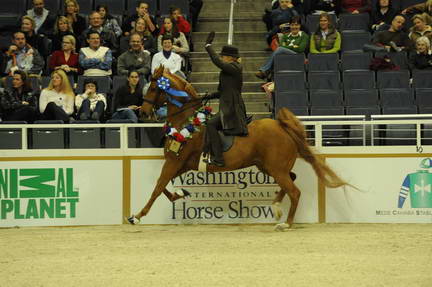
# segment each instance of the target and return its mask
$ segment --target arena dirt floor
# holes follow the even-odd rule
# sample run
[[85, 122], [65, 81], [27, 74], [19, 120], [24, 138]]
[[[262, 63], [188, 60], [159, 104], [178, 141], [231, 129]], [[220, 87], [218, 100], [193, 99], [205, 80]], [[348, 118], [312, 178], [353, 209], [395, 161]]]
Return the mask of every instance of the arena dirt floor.
[[46, 228], [20, 228], [0, 229], [0, 286], [171, 286], [351, 286], [432, 286], [432, 224], [297, 224], [294, 231], [275, 232], [272, 225], [240, 225], [114, 226]]

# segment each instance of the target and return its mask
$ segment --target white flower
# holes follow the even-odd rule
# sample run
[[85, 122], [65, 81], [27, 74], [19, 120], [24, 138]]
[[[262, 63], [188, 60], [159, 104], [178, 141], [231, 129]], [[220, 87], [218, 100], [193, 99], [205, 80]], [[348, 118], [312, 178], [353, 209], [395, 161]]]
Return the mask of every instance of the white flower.
[[180, 132], [180, 134], [184, 136], [185, 138], [189, 138], [190, 136], [190, 132], [185, 128], [183, 128]]
[[177, 132], [176, 128], [171, 128], [171, 132], [170, 130], [169, 135], [171, 136], [175, 133]]
[[201, 123], [205, 122], [206, 118], [205, 114], [203, 113], [199, 113], [198, 112], [197, 117]]

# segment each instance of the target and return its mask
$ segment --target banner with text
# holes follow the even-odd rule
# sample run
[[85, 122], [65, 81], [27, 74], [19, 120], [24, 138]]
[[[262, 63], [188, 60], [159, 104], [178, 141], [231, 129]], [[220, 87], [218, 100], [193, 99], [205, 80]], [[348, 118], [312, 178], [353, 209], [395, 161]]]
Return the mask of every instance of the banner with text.
[[432, 223], [432, 180], [431, 159], [423, 157], [411, 157], [409, 158], [333, 158], [327, 160], [343, 178], [361, 190], [359, 191], [349, 188], [343, 193], [340, 189], [334, 190], [327, 190], [326, 197], [326, 222], [384, 223]]
[[122, 160], [101, 161], [93, 160], [81, 161], [20, 161], [0, 162], [0, 227], [23, 226], [49, 226], [82, 225], [117, 224], [122, 223]]
[[[207, 224], [267, 223], [274, 223], [275, 221], [271, 205], [274, 198], [279, 189], [273, 178], [261, 172], [255, 166], [241, 170], [233, 171], [210, 173], [190, 171], [176, 178], [170, 182], [167, 188], [170, 192], [183, 188], [191, 193], [191, 197], [171, 202], [162, 194], [155, 202], [148, 215], [140, 221], [145, 224], [176, 224], [181, 223], [190, 224], [194, 223]], [[131, 211], [137, 213], [144, 205], [150, 197], [161, 171], [164, 160], [132, 160], [131, 167]], [[318, 222], [317, 181], [312, 168], [302, 160], [298, 160], [294, 170], [298, 176], [295, 182], [299, 189], [303, 191], [295, 219], [296, 222]], [[289, 197], [285, 196], [282, 206], [284, 213], [283, 221], [285, 221], [290, 204]]]

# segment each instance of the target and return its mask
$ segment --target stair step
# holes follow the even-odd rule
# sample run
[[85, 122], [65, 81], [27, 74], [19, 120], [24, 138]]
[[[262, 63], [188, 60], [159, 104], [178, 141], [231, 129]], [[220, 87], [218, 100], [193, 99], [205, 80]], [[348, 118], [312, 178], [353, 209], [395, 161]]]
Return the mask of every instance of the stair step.
[[[264, 113], [268, 113], [269, 111], [269, 102], [245, 102], [246, 110], [248, 114], [253, 113], [261, 112]], [[209, 103], [211, 104], [210, 105], [215, 113], [219, 111], [219, 105], [218, 101], [213, 101]]]
[[[218, 72], [221, 70], [213, 64], [210, 59], [207, 53], [203, 54], [206, 58], [191, 58], [190, 62], [191, 62], [193, 73], [198, 72]], [[258, 70], [260, 66], [262, 66], [269, 57], [248, 57], [244, 56], [246, 57], [242, 57], [242, 63], [244, 73], [248, 71], [250, 72], [254, 71], [254, 72]]]
[[[241, 31], [237, 30], [233, 33], [233, 41], [236, 42], [240, 41], [241, 42], [251, 42], [251, 41], [255, 42], [259, 41], [261, 42], [265, 42], [265, 32], [250, 32], [239, 30]], [[209, 32], [193, 32], [192, 38], [194, 42], [205, 42], [208, 36]], [[218, 32], [215, 37], [215, 41], [225, 41], [228, 37], [228, 32]]]
[[[193, 81], [192, 84], [198, 93], [212, 92], [217, 90], [219, 82], [200, 82], [194, 83]], [[261, 85], [264, 83], [260, 82], [243, 82], [242, 92], [262, 92]]]
[[[208, 32], [212, 31], [219, 32], [227, 32], [229, 28], [229, 19], [222, 18], [216, 19], [218, 18], [208, 18], [208, 20], [200, 20], [198, 27], [198, 32]], [[266, 33], [266, 28], [264, 23], [259, 19], [246, 19], [240, 18], [242, 19], [234, 19], [234, 31], [242, 31], [259, 32]]]
[[[192, 72], [189, 77], [189, 81], [194, 82], [192, 83], [205, 82], [215, 82], [219, 81], [219, 71], [216, 71], [212, 72]], [[243, 81], [246, 82], [261, 81], [255, 76], [255, 72], [243, 72]]]
[[[256, 41], [240, 41], [235, 39], [234, 37], [233, 41], [233, 45], [237, 46], [239, 49], [240, 55], [243, 56], [242, 52], [253, 51], [261, 51], [265, 52], [265, 50], [268, 46], [265, 40], [264, 39]], [[223, 39], [223, 38], [219, 40], [221, 41], [214, 42], [212, 46], [216, 51], [220, 51], [223, 46], [227, 44], [227, 38]], [[194, 51], [197, 52], [204, 52], [205, 50], [205, 42], [201, 42], [197, 41], [194, 40]]]
[[[240, 51], [242, 59], [243, 60], [250, 58], [256, 58], [254, 57], [263, 58], [268, 58], [272, 53], [273, 52], [262, 49], [263, 50], [256, 49], [258, 50], [246, 51]], [[209, 59], [208, 53], [205, 51], [201, 51], [199, 52], [191, 52], [190, 55], [190, 59], [193, 60], [198, 60]], [[215, 50], [218, 52], [221, 50]]]

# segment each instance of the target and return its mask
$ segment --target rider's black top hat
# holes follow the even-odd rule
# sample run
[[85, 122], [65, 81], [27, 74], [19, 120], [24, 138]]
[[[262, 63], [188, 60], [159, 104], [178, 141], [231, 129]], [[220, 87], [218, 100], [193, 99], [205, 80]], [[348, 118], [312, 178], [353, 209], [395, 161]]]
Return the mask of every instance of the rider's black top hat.
[[237, 58], [241, 57], [240, 56], [239, 53], [238, 48], [232, 45], [227, 45], [223, 46], [221, 51], [220, 54], [222, 56], [231, 56]]

